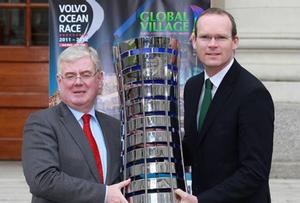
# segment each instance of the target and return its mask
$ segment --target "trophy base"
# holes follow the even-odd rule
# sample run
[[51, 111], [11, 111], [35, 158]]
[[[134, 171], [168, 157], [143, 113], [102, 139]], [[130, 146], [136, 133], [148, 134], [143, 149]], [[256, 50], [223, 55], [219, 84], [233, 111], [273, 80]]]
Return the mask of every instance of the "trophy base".
[[168, 203], [179, 203], [179, 201], [177, 201], [174, 195], [171, 194], [173, 193], [149, 193], [147, 194], [142, 194], [130, 197], [129, 199], [128, 197], [128, 202], [130, 203], [134, 203], [138, 202], [141, 203], [161, 203], [159, 202]]

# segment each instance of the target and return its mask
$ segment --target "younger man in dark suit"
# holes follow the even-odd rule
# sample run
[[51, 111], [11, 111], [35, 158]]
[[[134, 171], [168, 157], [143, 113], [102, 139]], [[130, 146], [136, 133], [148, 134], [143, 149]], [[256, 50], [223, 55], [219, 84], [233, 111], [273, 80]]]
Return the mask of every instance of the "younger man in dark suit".
[[271, 96], [262, 83], [255, 77], [241, 66], [234, 58], [235, 50], [237, 49], [239, 40], [234, 19], [228, 12], [217, 8], [210, 8], [202, 13], [197, 19], [195, 35], [193, 39], [193, 45], [196, 50], [198, 57], [204, 66], [204, 72], [189, 79], [185, 85], [184, 96], [184, 122], [185, 134], [183, 142], [184, 157], [186, 164], [192, 166], [192, 187], [193, 195], [188, 194], [179, 189], [175, 191], [181, 203], [189, 203], [270, 203], [269, 176], [272, 156], [274, 121], [274, 108]]
[[33, 203], [93, 203], [116, 202], [128, 203], [120, 191], [120, 189], [130, 184], [130, 180], [117, 183], [120, 178], [121, 152], [120, 125], [119, 121], [109, 116], [95, 110], [94, 104], [97, 96], [100, 92], [102, 88], [103, 74], [97, 52], [93, 48], [84, 46], [73, 46], [64, 50], [60, 55], [58, 60], [57, 79], [60, 94], [62, 102], [56, 106], [31, 114], [26, 123], [24, 129], [24, 137], [22, 157], [22, 161], [25, 177], [31, 191]]

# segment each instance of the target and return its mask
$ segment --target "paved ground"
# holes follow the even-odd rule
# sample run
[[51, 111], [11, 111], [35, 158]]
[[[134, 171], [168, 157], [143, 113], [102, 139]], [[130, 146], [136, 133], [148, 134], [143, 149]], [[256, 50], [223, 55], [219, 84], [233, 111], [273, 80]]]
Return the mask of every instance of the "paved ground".
[[[31, 196], [26, 185], [22, 171], [21, 164], [20, 162], [12, 162], [0, 161], [0, 203], [29, 203]], [[270, 181], [271, 189], [272, 203], [300, 203], [300, 179], [271, 179]]]
[[20, 162], [6, 162], [0, 161], [0, 203], [29, 203], [30, 201], [31, 196], [28, 190], [28, 188], [25, 182]]

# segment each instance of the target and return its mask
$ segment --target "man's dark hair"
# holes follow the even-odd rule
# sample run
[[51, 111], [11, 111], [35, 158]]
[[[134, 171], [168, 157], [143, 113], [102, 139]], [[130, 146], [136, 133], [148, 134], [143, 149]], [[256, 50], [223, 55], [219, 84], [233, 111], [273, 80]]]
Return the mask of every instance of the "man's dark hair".
[[228, 12], [222, 9], [218, 8], [210, 8], [208, 9], [203, 11], [198, 17], [195, 23], [195, 36], [197, 36], [197, 23], [200, 18], [205, 15], [213, 14], [220, 15], [224, 15], [228, 16], [228, 17], [230, 20], [232, 25], [232, 29], [231, 33], [232, 37], [235, 37], [237, 34], [237, 30], [235, 20], [233, 16]]

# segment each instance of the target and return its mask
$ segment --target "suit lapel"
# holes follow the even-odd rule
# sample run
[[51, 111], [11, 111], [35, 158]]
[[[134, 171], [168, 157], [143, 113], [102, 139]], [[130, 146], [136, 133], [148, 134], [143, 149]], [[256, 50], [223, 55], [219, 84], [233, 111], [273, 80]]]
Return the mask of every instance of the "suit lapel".
[[109, 183], [111, 178], [111, 171], [109, 170], [111, 167], [111, 158], [113, 151], [112, 153], [112, 148], [109, 146], [113, 146], [113, 144], [110, 138], [111, 137], [109, 128], [107, 127], [111, 125], [110, 124], [101, 114], [101, 113], [96, 111], [96, 116], [101, 127], [107, 152], [107, 168], [106, 183]]
[[85, 158], [90, 169], [92, 174], [97, 182], [100, 182], [100, 178], [92, 150], [91, 149], [88, 141], [86, 138], [80, 125], [76, 119], [66, 105], [62, 102], [60, 103], [61, 115], [60, 120], [66, 128], [69, 133], [73, 138], [81, 150], [83, 155]]
[[191, 127], [197, 132], [194, 134], [198, 134], [198, 117], [197, 119], [199, 103], [202, 89], [202, 87], [204, 83], [204, 73], [201, 73], [197, 79], [196, 82], [196, 86], [193, 85], [194, 91], [192, 89], [192, 94], [188, 96], [192, 98], [191, 101], [192, 101], [189, 105], [189, 107], [192, 111], [192, 120], [194, 121], [196, 121], [192, 124], [196, 126]]
[[212, 125], [213, 122], [216, 118], [219, 112], [221, 111], [232, 92], [234, 85], [234, 83], [239, 73], [239, 65], [235, 60], [232, 66], [226, 74], [223, 79], [216, 93], [215, 94], [208, 111], [203, 125], [203, 128], [200, 133], [199, 144], [201, 143], [201, 142], [208, 133], [207, 133], [210, 127], [214, 127]]

